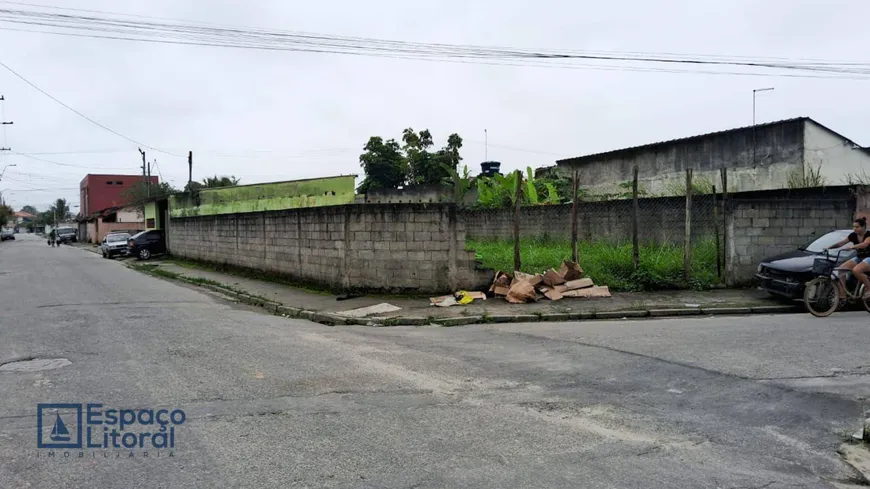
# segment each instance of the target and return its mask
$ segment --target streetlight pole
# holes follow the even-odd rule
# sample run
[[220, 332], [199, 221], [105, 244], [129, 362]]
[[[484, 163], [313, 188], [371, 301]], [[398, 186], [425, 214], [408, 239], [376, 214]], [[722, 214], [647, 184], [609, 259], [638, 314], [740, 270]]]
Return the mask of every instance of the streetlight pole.
[[[15, 123], [11, 121], [4, 121], [0, 120], [0, 125], [4, 126], [7, 125], [12, 125]], [[0, 146], [0, 152], [2, 152], [6, 151], [7, 152], [12, 150], [8, 147], [4, 147]], [[6, 98], [2, 95], [0, 95], [0, 102], [4, 102]], [[0, 114], [2, 114], [5, 119], [5, 115], [4, 111], [0, 111]]]
[[753, 89], [753, 96], [752, 117], [753, 139], [753, 143], [752, 158], [753, 168], [756, 164], [756, 150], [757, 146], [756, 131], [756, 96], [758, 92], [772, 91], [775, 89], [772, 87], [769, 88]]

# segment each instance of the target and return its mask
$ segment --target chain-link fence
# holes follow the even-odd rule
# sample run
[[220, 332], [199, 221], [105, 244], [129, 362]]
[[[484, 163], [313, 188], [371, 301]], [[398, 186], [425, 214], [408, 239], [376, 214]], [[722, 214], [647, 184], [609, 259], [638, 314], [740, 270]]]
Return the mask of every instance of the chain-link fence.
[[522, 196], [528, 187], [518, 178], [519, 185], [509, 207], [467, 209], [462, 211], [470, 250], [474, 249], [484, 266], [507, 272], [517, 270], [529, 273], [539, 273], [559, 266], [563, 260], [576, 260], [594, 281], [617, 290], [647, 290], [667, 288], [703, 287], [725, 282], [724, 250], [726, 241], [724, 219], [724, 198], [719, 186], [700, 188], [692, 183], [692, 171], [686, 173], [688, 192], [678, 195], [652, 197], [639, 195], [636, 175], [631, 187], [621, 194], [604, 196], [586, 196], [576, 183], [572, 189], [577, 197], [568, 203], [549, 205], [530, 205]]

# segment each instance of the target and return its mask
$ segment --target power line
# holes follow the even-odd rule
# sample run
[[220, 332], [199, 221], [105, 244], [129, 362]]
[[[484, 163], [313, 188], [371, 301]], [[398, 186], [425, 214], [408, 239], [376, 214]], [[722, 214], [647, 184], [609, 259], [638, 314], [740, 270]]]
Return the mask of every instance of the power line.
[[[227, 31], [237, 36], [255, 34], [269, 36], [281, 35], [287, 37], [318, 41], [368, 42], [383, 46], [450, 49], [463, 48], [467, 50], [497, 50], [502, 53], [539, 55], [548, 50], [540, 48], [523, 48], [496, 46], [466, 45], [455, 45], [439, 43], [423, 43], [388, 40], [360, 37], [342, 36], [283, 30], [269, 30], [255, 27], [210, 23], [172, 18], [121, 13], [102, 10], [72, 8], [13, 1], [0, 1], [9, 4], [42, 8], [51, 10], [81, 12], [133, 18], [180, 22], [189, 29], [197, 26], [215, 28], [221, 28], [216, 32]], [[657, 57], [704, 58], [726, 61], [752, 60], [756, 63], [783, 61], [796, 61], [820, 65], [838, 64], [843, 65], [866, 65], [866, 62], [847, 62], [813, 59], [803, 59], [791, 60], [781, 57], [751, 57], [739, 56], [690, 54], [651, 52], [587, 51], [568, 50], [563, 53], [585, 56], [636, 57]], [[62, 15], [43, 12], [2, 10], [12, 15], [27, 18], [41, 19], [43, 22], [15, 20], [7, 22], [65, 27], [45, 22], [52, 19], [69, 24], [84, 21], [89, 25], [95, 22], [115, 28], [110, 32], [122, 32], [118, 27], [133, 28], [146, 26], [152, 30], [156, 28], [176, 27], [171, 25], [151, 22], [136, 24], [126, 21], [115, 19], [79, 16], [66, 14]], [[194, 31], [199, 33], [212, 32], [207, 30]], [[180, 32], [175, 28], [171, 32]]]
[[152, 162], [155, 169], [157, 170], [160, 181], [163, 182], [164, 180], [162, 173], [161, 173], [157, 163], [157, 161], [155, 158]]
[[[168, 22], [138, 21], [92, 15], [62, 14], [21, 10], [0, 9], [0, 22], [74, 31], [35, 30], [40, 33], [146, 42], [270, 50], [371, 56], [390, 58], [506, 65], [533, 66], [580, 69], [604, 69], [680, 73], [698, 73], [738, 75], [760, 75], [756, 72], [698, 71], [697, 66], [728, 67], [755, 70], [760, 69], [780, 71], [761, 75], [821, 78], [868, 79], [870, 64], [863, 62], [847, 62], [820, 60], [789, 60], [782, 58], [752, 58], [735, 56], [605, 52], [534, 49], [522, 48], [424, 43], [235, 27], [213, 27], [209, 24], [173, 21]], [[578, 60], [646, 64], [651, 66], [619, 65], [615, 66], [587, 65], [564, 62]], [[57, 7], [16, 2], [4, 2], [58, 10], [72, 10]], [[99, 11], [88, 11], [118, 17], [141, 18], [145, 17]], [[668, 65], [689, 65], [691, 70], [667, 67]]]
[[[256, 27], [206, 22], [167, 17], [153, 16], [138, 14], [132, 14], [92, 9], [73, 8], [6, 0], [0, 0], [0, 3], [62, 11], [79, 12], [108, 15], [123, 17], [147, 19], [177, 22], [183, 22], [194, 25], [229, 28], [237, 30], [244, 30], [261, 33], [267, 33], [271, 31]], [[633, 51], [623, 52], [617, 51], [597, 50], [584, 52], [595, 54], [649, 56], [669, 56], [702, 57], [717, 59], [749, 59], [744, 56], [736, 56], [690, 53], [656, 52], [643, 52]], [[277, 30], [278, 33], [302, 35], [314, 38], [323, 37], [336, 37], [297, 31]], [[805, 62], [830, 63], [830, 60], [807, 58], [799, 58], [795, 61]], [[788, 61], [790, 58], [780, 57], [756, 57], [755, 59], [774, 61]], [[341, 36], [342, 39], [362, 41], [373, 39], [367, 38]], [[844, 61], [837, 64], [848, 64], [863, 65], [868, 64], [863, 62], [848, 62]], [[417, 43], [426, 46], [448, 46], [443, 44]], [[536, 50], [543, 50], [540, 48], [530, 48]], [[478, 48], [485, 47], [470, 45]], [[386, 42], [397, 42], [395, 41], [382, 41]], [[505, 49], [516, 49], [514, 48], [501, 48]], [[576, 53], [581, 51], [570, 51]]]
[[77, 187], [61, 188], [38, 188], [16, 189], [6, 189], [6, 191], [11, 192], [19, 193], [20, 192], [30, 192], [53, 191], [59, 191], [76, 190], [80, 189]]
[[29, 153], [25, 153], [14, 151], [12, 151], [12, 154], [28, 158], [33, 160], [56, 165], [68, 167], [97, 170], [104, 169], [102, 170], [117, 169], [129, 169], [129, 167], [109, 167], [95, 168], [91, 166], [83, 165], [78, 165], [67, 163], [63, 163], [39, 157]]
[[109, 132], [138, 145], [144, 146], [156, 151], [173, 156], [180, 157], [180, 155], [167, 152], [140, 142], [110, 128], [98, 122], [84, 114], [55, 97], [44, 90], [23, 76], [1, 61], [0, 65], [8, 71], [41, 93], [60, 105], [95, 125]]
[[56, 35], [73, 37], [116, 40], [179, 45], [235, 48], [252, 49], [271, 51], [289, 51], [372, 56], [391, 59], [425, 61], [434, 61], [457, 64], [467, 64], [492, 66], [552, 68], [578, 70], [657, 73], [736, 76], [769, 77], [813, 79], [868, 80], [868, 76], [852, 75], [829, 75], [819, 74], [752, 72], [720, 71], [677, 69], [605, 65], [596, 65], [577, 63], [570, 64], [522, 62], [488, 61], [470, 61], [458, 59], [441, 59], [382, 54], [378, 55], [332, 51], [300, 49], [275, 48], [260, 46], [246, 46], [212, 43], [130, 38], [111, 36], [92, 35], [0, 27], [0, 30]]
[[512, 151], [522, 152], [534, 154], [546, 155], [549, 156], [564, 157], [568, 156], [566, 154], [521, 148], [511, 146], [496, 144], [490, 142], [486, 142], [477, 140], [467, 139], [463, 139], [464, 142], [468, 142], [481, 145], [488, 144], [488, 146], [493, 147], [505, 149]]
[[65, 151], [43, 152], [36, 152], [28, 151], [27, 153], [31, 155], [40, 155], [38, 156], [47, 155], [69, 155], [92, 154], [128, 153], [131, 150], [127, 149], [123, 149], [113, 150], [110, 149], [106, 150], [75, 150]]

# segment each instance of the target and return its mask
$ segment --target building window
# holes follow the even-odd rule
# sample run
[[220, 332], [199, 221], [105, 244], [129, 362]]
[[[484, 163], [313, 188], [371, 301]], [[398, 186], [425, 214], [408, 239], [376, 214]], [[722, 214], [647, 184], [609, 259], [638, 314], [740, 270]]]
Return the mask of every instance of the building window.
[[113, 185], [113, 181], [106, 181], [106, 184], [109, 185]]
[[123, 185], [123, 181], [115, 181], [115, 185]]
[[146, 227], [149, 228], [155, 228], [155, 219], [153, 218], [148, 218], [146, 221]]

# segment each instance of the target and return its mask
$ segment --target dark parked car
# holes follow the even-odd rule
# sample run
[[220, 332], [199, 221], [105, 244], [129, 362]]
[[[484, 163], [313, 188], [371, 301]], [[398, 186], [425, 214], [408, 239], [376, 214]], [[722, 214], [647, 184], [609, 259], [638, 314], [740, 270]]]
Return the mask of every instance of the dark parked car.
[[[792, 251], [766, 259], [758, 266], [756, 277], [759, 281], [761, 288], [774, 295], [790, 299], [802, 299], [805, 285], [809, 281], [816, 277], [812, 272], [814, 259], [822, 254], [824, 248], [835, 244], [848, 237], [852, 230], [837, 230], [828, 233], [814, 240], [807, 245]], [[839, 255], [841, 263], [856, 256], [853, 250], [843, 250]], [[829, 252], [833, 256], [837, 255], [838, 249], [834, 249]]]
[[57, 228], [57, 242], [60, 244], [67, 244], [77, 242], [76, 229], [67, 227], [65, 228]]
[[166, 244], [164, 231], [160, 230], [147, 230], [139, 233], [131, 237], [128, 241], [128, 255], [136, 257], [141, 260], [148, 260], [154, 255], [166, 253]]
[[101, 250], [102, 256], [110, 259], [117, 255], [126, 255], [128, 252], [128, 242], [131, 237], [130, 233], [122, 232], [111, 232], [105, 236], [100, 246]]
[[14, 231], [11, 229], [3, 229], [0, 233], [0, 241], [13, 240], [15, 240]]

